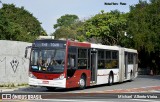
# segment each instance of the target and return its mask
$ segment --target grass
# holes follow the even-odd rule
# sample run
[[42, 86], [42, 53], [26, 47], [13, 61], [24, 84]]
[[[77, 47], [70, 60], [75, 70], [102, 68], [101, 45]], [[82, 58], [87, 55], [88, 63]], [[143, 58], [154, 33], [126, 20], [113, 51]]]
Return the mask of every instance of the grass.
[[28, 84], [27, 83], [17, 84], [11, 83], [7, 83], [9, 84], [1, 84], [0, 87], [3, 88], [1, 87], [10, 88], [14, 88], [22, 86], [28, 86]]

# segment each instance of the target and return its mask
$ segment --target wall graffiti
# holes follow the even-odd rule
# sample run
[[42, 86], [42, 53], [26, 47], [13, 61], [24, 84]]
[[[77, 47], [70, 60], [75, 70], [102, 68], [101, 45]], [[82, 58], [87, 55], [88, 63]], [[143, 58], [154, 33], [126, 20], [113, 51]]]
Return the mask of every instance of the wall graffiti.
[[14, 72], [15, 74], [17, 69], [17, 68], [19, 64], [19, 61], [14, 57], [12, 61], [10, 63], [12, 68]]
[[[16, 57], [12, 57], [14, 58], [10, 61], [9, 61], [12, 69], [15, 74], [20, 64], [20, 62]], [[0, 61], [1, 67], [2, 65], [5, 70], [5, 74], [6, 74], [6, 70], [8, 66], [7, 65], [7, 61], [8, 63], [7, 57], [2, 57], [4, 58], [0, 58]], [[25, 67], [25, 62], [26, 64], [25, 58], [21, 58], [22, 65], [24, 69], [23, 69], [25, 73], [27, 71]], [[3, 61], [3, 66], [2, 64]]]
[[0, 44], [1, 48], [0, 53], [0, 85], [6, 84], [6, 85], [11, 83], [18, 84], [23, 83], [27, 83], [28, 81], [28, 74], [29, 64], [29, 60], [25, 58], [24, 59], [24, 54], [26, 46], [28, 46], [32, 44], [30, 43], [29, 43], [17, 41], [0, 40]]
[[28, 79], [27, 80], [28, 76], [28, 70], [27, 72], [29, 64], [28, 63], [29, 61], [23, 57], [11, 56], [0, 56], [0, 86], [1, 84], [12, 83], [10, 82], [17, 83], [24, 83], [24, 82], [26, 83]]
[[6, 60], [6, 57], [5, 57], [1, 59], [0, 58], [0, 62], [4, 62], [2, 61]]
[[[24, 64], [27, 63], [26, 60], [26, 58], [22, 58], [22, 64], [24, 69], [24, 73], [25, 72], [29, 71], [26, 69]], [[28, 65], [29, 65], [29, 64], [28, 63]]]
[[0, 58], [0, 62], [5, 62], [4, 69], [5, 67], [5, 75], [6, 73], [6, 57], [5, 57], [1, 59]]

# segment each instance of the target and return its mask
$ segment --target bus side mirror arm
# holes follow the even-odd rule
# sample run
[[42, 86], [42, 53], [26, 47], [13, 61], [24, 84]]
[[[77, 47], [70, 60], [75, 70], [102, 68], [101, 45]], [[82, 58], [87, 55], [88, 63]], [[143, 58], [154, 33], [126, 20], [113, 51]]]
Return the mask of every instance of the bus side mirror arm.
[[25, 49], [25, 53], [24, 57], [28, 59], [30, 58], [27, 57], [28, 51], [28, 49], [33, 47], [31, 46], [27, 46]]

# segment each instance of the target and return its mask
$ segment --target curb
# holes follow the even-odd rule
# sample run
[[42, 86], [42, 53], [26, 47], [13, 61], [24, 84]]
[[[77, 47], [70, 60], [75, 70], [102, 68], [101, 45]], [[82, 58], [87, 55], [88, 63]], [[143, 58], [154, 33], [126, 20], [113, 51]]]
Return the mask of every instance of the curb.
[[13, 91], [19, 89], [17, 88], [12, 88], [10, 89], [0, 89], [0, 92], [8, 92]]
[[6, 87], [0, 87], [0, 92], [8, 92], [18, 90], [22, 88], [27, 88], [29, 86], [20, 86], [18, 87], [10, 87], [12, 88]]

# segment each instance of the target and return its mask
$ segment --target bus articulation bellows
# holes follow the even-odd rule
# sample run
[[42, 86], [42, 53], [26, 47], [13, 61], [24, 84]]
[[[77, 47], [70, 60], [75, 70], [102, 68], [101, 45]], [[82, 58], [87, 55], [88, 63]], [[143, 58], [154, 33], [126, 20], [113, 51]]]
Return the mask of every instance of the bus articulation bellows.
[[[85, 42], [79, 42], [67, 40], [66, 41], [62, 40], [44, 39], [42, 40], [35, 40], [31, 47], [30, 61], [29, 68], [29, 85], [38, 86], [43, 86], [49, 88], [47, 89], [64, 88], [71, 88], [78, 87], [81, 89], [83, 89], [88, 86], [98, 85], [103, 84], [107, 84], [112, 85], [113, 83], [126, 81], [127, 80], [132, 80], [137, 77], [137, 66], [138, 68], [137, 59], [137, 50], [125, 48], [118, 46], [110, 46], [98, 44], [94, 44]], [[26, 55], [27, 53], [28, 46], [26, 49]]]

